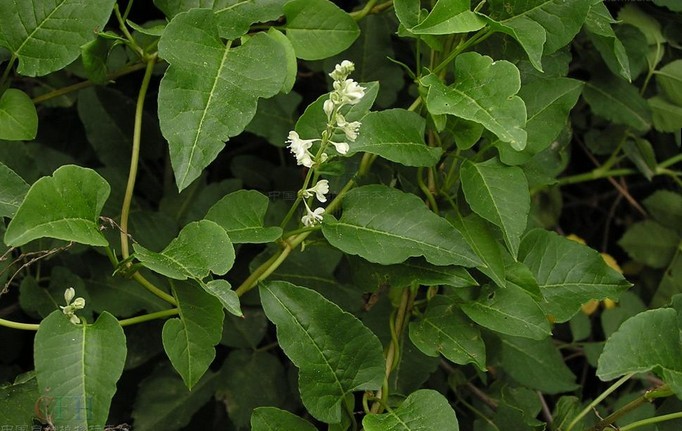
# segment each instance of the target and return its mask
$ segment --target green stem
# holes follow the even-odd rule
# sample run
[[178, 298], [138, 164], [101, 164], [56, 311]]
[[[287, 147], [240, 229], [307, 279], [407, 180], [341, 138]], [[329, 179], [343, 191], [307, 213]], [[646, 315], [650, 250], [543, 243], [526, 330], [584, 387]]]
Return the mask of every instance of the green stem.
[[594, 408], [619, 387], [626, 382], [633, 376], [637, 373], [629, 373], [621, 378], [608, 388], [582, 410], [573, 420], [568, 426], [565, 431], [571, 431], [576, 424], [585, 416], [594, 409]]
[[565, 185], [591, 181], [608, 177], [623, 176], [637, 174], [638, 170], [624, 168], [622, 169], [605, 170], [598, 168], [590, 172], [575, 175], [567, 177], [559, 178], [556, 185], [561, 186]]
[[119, 23], [119, 27], [122, 32], [125, 36], [128, 41], [128, 46], [140, 56], [140, 58], [144, 58], [144, 50], [138, 45], [136, 41], [128, 30], [126, 25], [125, 20], [121, 14], [117, 2], [114, 6], [114, 11], [117, 19]]
[[178, 306], [177, 302], [174, 297], [168, 294], [154, 285], [138, 272], [137, 272], [131, 277], [136, 281], [152, 293], [158, 297], [175, 306]]
[[377, 2], [377, 0], [369, 0], [364, 7], [360, 10], [350, 14], [355, 21], [359, 21], [365, 17], [371, 10]]
[[392, 316], [389, 322], [391, 335], [391, 342], [386, 353], [386, 363], [384, 381], [381, 389], [377, 392], [376, 397], [380, 399], [382, 403], [375, 402], [372, 406], [371, 413], [381, 413], [381, 406], [387, 404], [389, 394], [388, 389], [390, 376], [399, 361], [400, 353], [400, 343], [409, 311], [414, 301], [414, 296], [417, 290], [407, 287], [403, 289], [400, 304]]
[[15, 62], [17, 57], [14, 55], [12, 55], [2, 75], [2, 77], [0, 77], [0, 94], [1, 96], [3, 92], [4, 93], [9, 75]]
[[16, 322], [4, 319], [0, 319], [0, 326], [2, 326], [14, 329], [24, 330], [37, 331], [39, 328], [39, 324], [31, 324]]
[[[34, 104], [38, 104], [76, 91], [96, 85], [93, 81], [87, 80], [68, 86], [60, 88], [38, 96], [32, 99]], [[114, 80], [120, 77], [137, 71], [146, 68], [146, 63], [137, 63], [125, 67], [107, 76], [107, 80]]]
[[636, 428], [643, 426], [657, 423], [682, 418], [682, 412], [678, 412], [674, 413], [658, 416], [634, 422], [627, 425], [619, 428], [620, 431], [629, 431]]
[[367, 4], [361, 10], [352, 12], [349, 15], [356, 21], [360, 20], [370, 13], [375, 14], [380, 12], [391, 7], [393, 3], [393, 0], [389, 0], [385, 2], [375, 6], [377, 0], [369, 0]]
[[419, 187], [426, 197], [428, 201], [432, 211], [437, 214], [439, 213], [438, 206], [432, 192], [429, 188], [425, 183], [423, 179], [423, 173], [424, 167], [419, 167], [417, 173], [417, 182]]
[[442, 70], [449, 64], [462, 52], [472, 46], [484, 40], [492, 34], [492, 32], [488, 27], [484, 27], [486, 28], [480, 30], [470, 38], [463, 42], [458, 45], [440, 64], [433, 69], [432, 73], [437, 74]]
[[[312, 233], [317, 230], [310, 230], [289, 238], [283, 242], [283, 248], [253, 271], [249, 276], [235, 291], [240, 297], [255, 287], [259, 281], [263, 280], [278, 268], [288, 255]], [[373, 155], [365, 153], [362, 160], [357, 174], [350, 180], [346, 184], [332, 202], [326, 208], [327, 213], [335, 211], [340, 205], [345, 195], [356, 183], [358, 177], [364, 175], [369, 169], [371, 165], [371, 161], [374, 160]]]
[[120, 235], [122, 259], [127, 259], [129, 255], [128, 230], [128, 221], [136, 179], [139, 159], [142, 125], [142, 119], [145, 99], [155, 63], [156, 57], [153, 56], [147, 60], [145, 72], [141, 85], [137, 101], [134, 124], [133, 143], [129, 174], [126, 190], [122, 207], [120, 224], [121, 230]]
[[670, 166], [682, 161], [682, 153], [679, 154], [664, 161], [658, 164], [659, 169], [660, 168], [667, 168]]
[[158, 319], [160, 319], [180, 314], [179, 313], [179, 309], [177, 308], [170, 309], [152, 313], [121, 320], [119, 320], [119, 324], [123, 327]]

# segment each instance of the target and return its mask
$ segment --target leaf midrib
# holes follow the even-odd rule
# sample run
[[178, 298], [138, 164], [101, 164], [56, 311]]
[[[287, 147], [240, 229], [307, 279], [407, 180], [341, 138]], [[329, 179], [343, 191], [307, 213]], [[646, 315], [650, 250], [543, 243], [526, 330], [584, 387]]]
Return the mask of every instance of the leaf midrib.
[[626, 104], [622, 101], [614, 97], [610, 94], [598, 87], [589, 82], [586, 82], [586, 86], [588, 86], [608, 99], [622, 107], [628, 112], [630, 112], [637, 120], [641, 122], [642, 126], [649, 127], [649, 123], [646, 119], [642, 117], [634, 110], [630, 106]]
[[291, 318], [297, 325], [306, 335], [313, 346], [314, 346], [318, 353], [323, 359], [325, 364], [331, 373], [334, 377], [335, 382], [340, 390], [343, 398], [347, 393], [337, 375], [334, 369], [328, 359], [315, 341], [297, 318], [297, 316], [268, 288], [265, 290], [279, 303], [283, 310], [287, 312]]
[[[383, 235], [419, 245], [424, 245], [431, 249], [453, 255], [463, 259], [469, 262], [474, 266], [478, 264], [465, 256], [439, 246], [424, 242], [420, 242], [416, 239], [402, 236], [385, 231], [369, 228], [365, 226], [353, 225], [341, 220], [331, 226], [332, 227], [339, 227], [337, 226], [351, 228], [379, 235]], [[433, 263], [424, 253], [416, 255], [410, 254], [409, 257], [424, 256], [429, 263]]]
[[[14, 54], [18, 56], [23, 48], [29, 40], [31, 40], [36, 32], [41, 29], [44, 24], [51, 19], [52, 15], [56, 13], [68, 0], [62, 0], [54, 9], [54, 10], [47, 15], [35, 28], [30, 34], [27, 34], [27, 36]], [[21, 26], [23, 27], [23, 21]]]
[[222, 71], [227, 61], [227, 56], [230, 51], [230, 46], [223, 46], [224, 52], [219, 67], [215, 76], [209, 93], [209, 97], [203, 110], [201, 118], [197, 127], [192, 145], [182, 180], [179, 184], [185, 184], [187, 178], [193, 165], [194, 155], [198, 147], [199, 137], [201, 136], [203, 124], [206, 118], [212, 102], [215, 92], [215, 90], [221, 77]]

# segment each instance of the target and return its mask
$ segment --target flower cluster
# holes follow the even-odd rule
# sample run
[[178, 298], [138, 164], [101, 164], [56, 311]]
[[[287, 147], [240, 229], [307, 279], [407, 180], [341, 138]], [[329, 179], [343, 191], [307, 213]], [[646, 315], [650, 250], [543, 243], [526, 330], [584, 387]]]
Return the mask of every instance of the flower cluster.
[[[321, 138], [302, 139], [296, 131], [290, 131], [286, 142], [298, 164], [310, 168], [323, 163], [330, 157], [325, 151], [329, 144], [333, 145], [337, 153], [344, 155], [350, 151], [350, 144], [357, 139], [361, 123], [357, 121], [348, 121], [340, 111], [343, 106], [358, 104], [365, 94], [365, 89], [352, 79], [347, 78], [354, 70], [354, 63], [345, 60], [335, 66], [335, 68], [329, 75], [333, 80], [333, 90], [322, 106], [327, 118], [327, 127]], [[328, 180], [320, 180], [314, 187], [301, 190], [300, 197], [304, 198], [306, 213], [301, 220], [304, 226], [311, 227], [323, 220], [324, 208], [319, 207], [312, 211], [305, 199], [310, 198], [315, 195], [318, 201], [323, 202], [327, 200], [326, 195], [329, 191]], [[343, 133], [346, 141], [336, 142], [331, 139], [337, 133]], [[310, 151], [315, 142], [320, 142], [320, 147], [316, 154]]]
[[85, 298], [79, 297], [74, 299], [75, 295], [75, 290], [72, 288], [67, 288], [64, 293], [64, 297], [66, 302], [66, 306], [60, 306], [63, 312], [69, 319], [71, 323], [75, 324], [79, 324], [81, 321], [75, 314], [76, 311], [85, 308]]
[[[314, 187], [300, 191], [303, 198], [313, 197], [313, 193], [319, 202], [327, 202], [326, 194], [329, 192], [328, 180], [323, 180], [318, 181]], [[306, 210], [306, 215], [303, 216], [301, 221], [305, 227], [310, 227], [322, 221], [325, 210], [321, 207], [316, 208], [316, 209], [312, 211], [304, 199], [304, 203]]]

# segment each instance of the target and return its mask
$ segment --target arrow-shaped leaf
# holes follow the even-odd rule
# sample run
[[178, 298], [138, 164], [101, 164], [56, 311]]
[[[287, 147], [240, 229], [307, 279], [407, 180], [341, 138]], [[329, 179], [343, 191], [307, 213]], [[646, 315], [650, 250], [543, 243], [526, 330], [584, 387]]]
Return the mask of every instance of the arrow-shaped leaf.
[[258, 98], [273, 96], [279, 92], [286, 77], [286, 69], [281, 66], [286, 63], [285, 52], [278, 41], [264, 33], [256, 34], [236, 49], [225, 45], [221, 40], [215, 16], [210, 9], [193, 9], [176, 16], [168, 25], [159, 42], [159, 54], [170, 63], [159, 88], [159, 117], [162, 133], [169, 142], [171, 159], [178, 189], [182, 190], [198, 177], [204, 168], [213, 161], [228, 139], [241, 133], [255, 114]]
[[403, 109], [390, 109], [377, 112], [371, 112], [362, 118], [362, 126], [357, 140], [350, 145], [349, 155], [359, 152], [365, 152], [378, 155], [388, 160], [408, 166], [434, 166], [438, 161], [442, 153], [440, 148], [427, 146], [424, 141], [425, 119], [417, 114]]
[[220, 342], [224, 317], [221, 303], [215, 298], [194, 285], [179, 283], [173, 283], [173, 292], [180, 310], [180, 317], [170, 319], [164, 324], [162, 335], [164, 349], [174, 367], [181, 376], [186, 385], [190, 390], [204, 374], [215, 357], [215, 351], [214, 346]]
[[43, 177], [33, 184], [6, 230], [4, 239], [6, 244], [12, 246], [21, 246], [35, 239], [46, 237], [96, 246], [106, 246], [108, 242], [99, 230], [98, 218], [110, 191], [108, 183], [93, 170], [72, 165], [65, 165], [56, 170], [52, 177]]
[[239, 190], [225, 196], [210, 208], [205, 218], [219, 224], [228, 234], [233, 243], [263, 243], [272, 242], [281, 236], [283, 230], [279, 227], [264, 227], [264, 220], [269, 201], [267, 197], [254, 190]]
[[527, 133], [524, 129], [526, 121], [526, 108], [522, 99], [516, 95], [521, 86], [519, 70], [512, 63], [502, 60], [494, 62], [490, 57], [473, 52], [460, 54], [455, 61], [455, 83], [447, 87], [433, 74], [422, 79], [422, 84], [429, 88], [425, 103], [432, 114], [448, 114], [481, 124], [497, 136], [501, 141], [510, 143], [514, 149], [521, 150], [526, 146]]
[[437, 391], [429, 389], [423, 389], [410, 394], [399, 407], [384, 414], [370, 414], [365, 416], [362, 423], [365, 431], [384, 431], [388, 430], [403, 431], [459, 431], [457, 416], [446, 398]]
[[575, 0], [568, 2], [561, 0], [533, 0], [509, 2], [502, 0], [489, 0], [491, 21], [492, 30], [503, 32], [515, 38], [526, 52], [531, 62], [538, 70], [542, 70], [541, 59], [543, 55], [550, 54], [569, 43], [580, 30], [594, 0]]
[[344, 213], [338, 221], [326, 216], [322, 224], [324, 235], [331, 245], [347, 253], [358, 255], [369, 261], [385, 265], [400, 263], [410, 257], [424, 256], [428, 262], [437, 265], [450, 265], [473, 266], [480, 264], [479, 260], [469, 247], [462, 236], [450, 223], [427, 209], [421, 200], [415, 196], [382, 185], [370, 185], [351, 190], [344, 199]]
[[24, 76], [41, 76], [63, 68], [75, 60], [80, 54], [80, 47], [94, 38], [97, 31], [102, 30], [112, 11], [114, 0], [85, 1], [81, 0], [66, 0], [56, 1], [35, 0], [31, 1], [0, 1], [0, 43], [11, 51], [20, 61], [17, 71]]
[[437, 356], [441, 354], [452, 362], [459, 364], [474, 363], [480, 370], [485, 370], [486, 353], [484, 344], [479, 330], [460, 310], [453, 299], [439, 295], [431, 299], [427, 311], [419, 321], [412, 322], [409, 327], [409, 336], [412, 341], [421, 351], [430, 356]]
[[158, 253], [149, 250], [138, 244], [134, 244], [135, 256], [144, 266], [158, 273], [177, 280], [184, 280], [188, 278], [201, 279], [207, 276], [210, 272], [221, 275], [226, 273], [232, 266], [235, 256], [233, 247], [227, 234], [224, 229], [214, 222], [207, 220], [202, 220], [198, 222], [193, 222], [184, 227], [179, 234], [162, 252]]
[[0, 97], [0, 139], [9, 140], [31, 140], [36, 137], [38, 125], [38, 118], [35, 106], [30, 97], [21, 90], [11, 88], [6, 90]]
[[116, 318], [107, 312], [102, 313], [94, 324], [75, 325], [59, 310], [54, 312], [42, 321], [34, 342], [35, 366], [40, 394], [49, 393], [50, 397], [59, 400], [59, 415], [53, 415], [55, 425], [61, 428], [76, 428], [89, 429], [106, 423], [108, 417], [111, 400], [116, 391], [116, 384], [123, 371], [126, 355], [126, 341], [124, 333]]
[[530, 195], [526, 178], [522, 170], [517, 167], [504, 166], [493, 158], [485, 162], [477, 163], [466, 161], [462, 164], [461, 173], [462, 188], [464, 192], [468, 203], [477, 214], [499, 227], [502, 231], [505, 243], [511, 254], [516, 258], [521, 236], [526, 228], [528, 214], [530, 210]]
[[299, 387], [303, 403], [308, 411], [317, 419], [330, 423], [341, 422], [342, 404], [348, 395], [357, 390], [377, 390], [384, 380], [384, 361], [381, 344], [377, 337], [354, 316], [344, 311], [315, 291], [276, 280], [260, 287], [260, 296], [266, 316], [277, 326], [277, 336], [280, 346], [291, 360], [299, 369]]

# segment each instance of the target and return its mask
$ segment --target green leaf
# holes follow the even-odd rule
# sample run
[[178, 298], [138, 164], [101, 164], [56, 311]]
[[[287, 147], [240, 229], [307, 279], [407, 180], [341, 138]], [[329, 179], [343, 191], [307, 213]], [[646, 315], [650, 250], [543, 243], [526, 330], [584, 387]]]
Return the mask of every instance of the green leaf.
[[595, 2], [591, 6], [585, 22], [585, 26], [587, 34], [598, 51], [612, 72], [619, 75], [629, 82], [632, 78], [628, 56], [624, 46], [614, 31], [611, 25], [617, 22], [611, 15], [605, 4], [601, 2]]
[[680, 341], [680, 331], [677, 312], [673, 309], [665, 308], [645, 311], [625, 321], [616, 332], [608, 338], [598, 362], [597, 375], [601, 380], [607, 381], [630, 373], [652, 371], [668, 383], [678, 397], [682, 396], [682, 368], [678, 360], [682, 355], [682, 345]]
[[639, 131], [647, 131], [651, 126], [651, 114], [647, 102], [639, 93], [637, 88], [623, 80], [618, 78], [606, 78], [600, 77], [587, 82], [583, 91], [583, 96], [590, 106], [595, 114], [613, 122], [631, 127]]
[[108, 80], [108, 76], [109, 71], [107, 61], [110, 51], [113, 45], [112, 41], [108, 40], [103, 37], [98, 37], [81, 46], [81, 61], [87, 78], [94, 83], [100, 85], [105, 85]]
[[[132, 150], [132, 138], [134, 130], [135, 108], [135, 101], [120, 92], [107, 87], [97, 87], [81, 90], [78, 95], [77, 106], [79, 118], [83, 124], [89, 142], [96, 153], [99, 160], [108, 167], [115, 167], [126, 173], [130, 163], [130, 154]], [[142, 129], [141, 138], [144, 143], [140, 151], [143, 158], [161, 158], [163, 138], [158, 127], [158, 120], [145, 111], [142, 116]]]
[[385, 368], [382, 346], [376, 336], [357, 319], [314, 291], [287, 283], [274, 281], [261, 286], [260, 291], [261, 299], [266, 315], [277, 327], [277, 336], [280, 346], [291, 360], [299, 369], [299, 387], [303, 403], [312, 416], [327, 423], [339, 423], [342, 417], [342, 405], [347, 395], [357, 390], [378, 390], [383, 382]]
[[284, 13], [287, 21], [286, 26], [286, 35], [294, 47], [297, 57], [304, 60], [320, 60], [342, 52], [351, 45], [358, 36], [360, 31], [353, 18], [329, 0], [293, 0], [286, 3], [284, 7]]
[[682, 253], [677, 253], [670, 264], [663, 273], [663, 276], [659, 284], [655, 294], [651, 301], [651, 307], [661, 307], [668, 304], [673, 296], [681, 292], [682, 292]]
[[395, 287], [405, 287], [410, 286], [414, 283], [427, 286], [444, 285], [455, 287], [467, 287], [479, 285], [478, 283], [465, 269], [458, 266], [437, 266], [429, 264], [421, 258], [412, 258], [400, 264], [384, 265], [372, 264], [363, 259], [352, 259], [355, 282], [359, 287], [367, 287], [367, 291], [372, 291], [378, 286], [385, 284]]
[[485, 371], [485, 361], [486, 357], [485, 346], [481, 338], [479, 330], [460, 310], [453, 299], [438, 294], [429, 302], [429, 306], [426, 312], [420, 320], [409, 323], [409, 337], [416, 347], [429, 356], [437, 356], [441, 354], [454, 363], [463, 364], [474, 363], [480, 370]]
[[463, 162], [461, 169], [461, 178], [462, 186], [467, 202], [474, 212], [499, 227], [502, 231], [505, 242], [509, 251], [516, 259], [521, 236], [525, 230], [530, 209], [530, 195], [526, 178], [522, 170], [517, 167], [504, 166], [494, 158], [482, 163]]
[[526, 386], [550, 394], [554, 394], [574, 390], [579, 386], [575, 384], [575, 377], [565, 363], [550, 337], [540, 341], [517, 337], [507, 336], [501, 336], [501, 359], [503, 368], [513, 379]]
[[175, 239], [162, 251], [158, 253], [149, 250], [138, 244], [134, 244], [135, 256], [144, 266], [158, 273], [177, 280], [184, 280], [188, 278], [201, 279], [212, 273], [221, 275], [226, 273], [233, 265], [235, 256], [233, 247], [225, 230], [216, 223], [208, 219], [186, 225]]
[[523, 152], [519, 153], [505, 145], [499, 146], [501, 160], [506, 163], [517, 164], [525, 162], [532, 156], [548, 148], [556, 140], [567, 125], [570, 111], [575, 106], [583, 88], [583, 82], [568, 78], [557, 78], [537, 79], [522, 86], [518, 94], [525, 102], [528, 115], [526, 126], [527, 134], [527, 145]]
[[163, 11], [167, 17], [172, 18], [176, 15], [194, 8], [211, 8], [215, 15], [220, 31], [220, 37], [226, 39], [235, 39], [242, 35], [247, 33], [251, 24], [275, 20], [283, 14], [282, 6], [287, 0], [154, 0], [154, 4]]
[[14, 171], [0, 161], [0, 184], [2, 184], [2, 188], [0, 188], [0, 217], [7, 217], [12, 218], [15, 214], [29, 189], [29, 185], [18, 175]]
[[499, 286], [502, 287], [506, 286], [505, 265], [501, 246], [492, 231], [493, 227], [477, 215], [473, 213], [464, 218], [459, 213], [448, 220], [461, 232], [464, 238], [484, 264], [477, 267]]
[[399, 407], [381, 415], [369, 414], [364, 417], [362, 423], [365, 431], [430, 431], [434, 430], [445, 431], [459, 431], [459, 426], [455, 412], [445, 397], [435, 390], [423, 389], [410, 394]]
[[194, 286], [181, 283], [173, 283], [172, 287], [180, 312], [180, 317], [167, 320], [163, 326], [162, 337], [164, 349], [174, 367], [181, 376], [187, 388], [191, 390], [202, 377], [215, 357], [215, 351], [214, 346], [220, 342], [223, 323], [223, 316], [222, 306], [218, 300]]
[[682, 228], [682, 195], [668, 190], [658, 190], [643, 201], [644, 205], [654, 219], [666, 227], [670, 227], [680, 231]]
[[655, 72], [656, 81], [665, 96], [672, 102], [678, 106], [682, 106], [682, 60], [675, 60], [665, 65], [659, 70]]
[[551, 333], [550, 325], [543, 311], [527, 292], [513, 285], [510, 285], [502, 289], [484, 289], [477, 301], [462, 304], [461, 309], [472, 320], [482, 326], [500, 333], [538, 340], [548, 337]]
[[29, 96], [21, 90], [11, 88], [4, 91], [0, 97], [0, 139], [9, 140], [31, 140], [36, 137], [38, 126], [38, 118], [35, 106]]
[[124, 333], [116, 318], [106, 312], [102, 313], [94, 324], [73, 325], [61, 311], [55, 311], [42, 321], [35, 337], [34, 346], [35, 369], [40, 393], [49, 393], [51, 397], [60, 400], [60, 415], [54, 415], [54, 424], [59, 427], [81, 427], [87, 429], [91, 426], [101, 426], [107, 422], [111, 400], [116, 391], [116, 384], [123, 371], [126, 355], [126, 341]]
[[606, 264], [598, 252], [577, 242], [567, 239], [549, 231], [536, 229], [527, 233], [522, 240], [519, 252], [519, 260], [528, 266], [537, 279], [538, 284], [545, 299], [541, 304], [546, 313], [553, 316], [554, 320], [559, 323], [567, 321], [580, 309], [580, 305], [592, 299], [617, 298], [620, 293], [630, 287], [630, 283], [620, 274]]
[[193, 415], [213, 397], [219, 374], [208, 371], [190, 391], [183, 383], [182, 379], [168, 367], [160, 367], [141, 382], [136, 396], [132, 414], [136, 431], [178, 430], [189, 424]]
[[645, 35], [649, 45], [665, 44], [666, 42], [661, 30], [661, 23], [655, 18], [642, 11], [641, 9], [634, 4], [626, 4], [618, 11], [618, 20], [624, 23], [629, 24], [635, 27]]
[[486, 22], [484, 19], [470, 10], [470, 0], [439, 0], [425, 19], [415, 26], [408, 29], [415, 34], [427, 34], [438, 35], [458, 33], [466, 33], [479, 30], [485, 26]]
[[229, 282], [221, 279], [222, 280], [214, 280], [202, 285], [205, 291], [216, 297], [227, 311], [233, 315], [240, 317], [244, 317], [241, 310], [239, 298], [234, 290], [232, 290]]
[[250, 423], [252, 431], [318, 431], [315, 427], [307, 421], [285, 410], [281, 410], [274, 407], [261, 407], [254, 409]]
[[680, 240], [680, 236], [673, 230], [651, 220], [644, 220], [644, 221], [636, 223], [629, 227], [625, 234], [618, 243], [628, 254], [632, 258], [653, 268], [664, 268], [670, 263], [677, 250]]
[[335, 65], [345, 60], [353, 61], [355, 69], [352, 75], [356, 81], [365, 83], [381, 81], [381, 88], [376, 101], [379, 107], [388, 107], [394, 105], [400, 91], [405, 84], [403, 69], [397, 64], [389, 59], [397, 57], [393, 45], [392, 35], [395, 31], [394, 18], [389, 14], [368, 14], [359, 23], [361, 31], [360, 35], [351, 46], [338, 55], [324, 60], [324, 70], [329, 71], [333, 70]]
[[439, 147], [428, 147], [424, 141], [425, 122], [424, 118], [413, 112], [401, 109], [390, 109], [377, 112], [371, 112], [362, 118], [362, 126], [357, 140], [350, 145], [349, 155], [360, 152], [364, 152], [378, 155], [388, 160], [408, 166], [434, 166], [440, 158], [442, 151]]
[[344, 211], [341, 219], [337, 221], [327, 215], [322, 223], [323, 233], [330, 244], [346, 253], [358, 255], [369, 261], [386, 265], [400, 263], [410, 257], [424, 256], [428, 262], [437, 265], [451, 265], [474, 266], [480, 263], [460, 234], [450, 223], [428, 210], [420, 199], [413, 195], [380, 185], [370, 185], [350, 190], [343, 201]]
[[110, 192], [110, 188], [106, 181], [93, 170], [72, 165], [66, 165], [57, 169], [51, 177], [44, 177], [35, 182], [30, 188], [24, 200], [6, 230], [4, 240], [7, 245], [17, 247], [36, 239], [46, 237], [96, 246], [106, 246], [108, 242], [99, 230], [99, 218], [100, 212]]
[[633, 137], [632, 139], [626, 139], [622, 147], [624, 153], [630, 161], [632, 161], [642, 175], [650, 181], [656, 173], [657, 168], [657, 164], [653, 147], [651, 143], [645, 139], [637, 137]]
[[524, 129], [526, 121], [526, 108], [522, 99], [516, 95], [521, 86], [519, 71], [512, 63], [502, 60], [493, 62], [492, 58], [473, 52], [468, 52], [457, 56], [455, 63], [455, 83], [447, 88], [433, 74], [422, 79], [421, 84], [428, 87], [426, 106], [431, 114], [448, 114], [481, 124], [498, 137], [501, 141], [509, 143], [515, 150], [521, 150], [526, 146], [527, 134]]
[[531, 0], [508, 3], [503, 0], [489, 0], [491, 12], [491, 29], [508, 34], [516, 39], [526, 52], [535, 69], [542, 70], [541, 59], [543, 55], [551, 54], [569, 43], [579, 31], [583, 25], [594, 0], [575, 0], [571, 2], [566, 2], [562, 0]]
[[682, 11], [682, 4], [678, 3], [677, 0], [653, 0], [654, 4], [658, 5], [659, 6], [664, 6], [671, 10], [672, 11], [678, 12]]
[[226, 39], [235, 39], [247, 33], [251, 24], [276, 20], [283, 15], [283, 6], [287, 0], [249, 0], [245, 1], [237, 0], [229, 0], [227, 5], [223, 6], [223, 2], [217, 1], [214, 9], [220, 32], [220, 37]]
[[277, 147], [286, 147], [286, 138], [289, 131], [294, 129], [298, 116], [296, 110], [303, 97], [294, 91], [287, 94], [279, 94], [272, 98], [261, 100], [258, 104], [257, 111], [253, 119], [246, 128], [246, 131], [250, 132], [267, 139], [269, 143]]
[[78, 0], [63, 0], [58, 2], [43, 0], [0, 3], [0, 43], [11, 51], [19, 60], [18, 73], [27, 76], [41, 76], [63, 68], [75, 60], [80, 54], [80, 46], [95, 38], [95, 32], [102, 29], [107, 22], [113, 8], [114, 0], [105, 0], [94, 2]]
[[675, 105], [669, 102], [664, 98], [659, 96], [655, 96], [647, 100], [650, 109], [652, 113], [652, 120], [655, 129], [662, 132], [678, 132], [682, 127], [682, 106]]
[[255, 190], [239, 190], [225, 196], [210, 208], [204, 219], [213, 221], [220, 225], [228, 234], [230, 239], [234, 243], [264, 243], [276, 241], [282, 234], [282, 229], [278, 227], [264, 227], [264, 218], [268, 208], [269, 200], [266, 196]]
[[[329, 94], [324, 94], [307, 107], [296, 123], [295, 129], [300, 135], [304, 139], [319, 137], [326, 128], [327, 120], [326, 115], [323, 110], [324, 101], [329, 99]], [[348, 122], [359, 121], [366, 115], [377, 97], [379, 90], [379, 82], [360, 83], [365, 90], [365, 95], [358, 104], [342, 107], [341, 112]]]
[[263, 339], [267, 330], [268, 323], [264, 313], [260, 308], [244, 308], [243, 312], [244, 316], [239, 318], [230, 314], [226, 315], [224, 321], [222, 338], [220, 343], [229, 347], [246, 348], [255, 349]]
[[253, 413], [255, 408], [266, 406], [283, 408], [289, 395], [289, 391], [285, 368], [277, 357], [267, 352], [254, 352], [243, 350], [233, 350], [223, 364], [216, 394], [217, 398], [224, 400], [230, 420], [238, 429], [247, 429]]
[[175, 17], [168, 25], [159, 42], [159, 54], [170, 63], [159, 88], [159, 117], [161, 129], [169, 144], [172, 164], [179, 190], [183, 189], [199, 176], [204, 168], [214, 160], [230, 137], [240, 134], [255, 115], [258, 98], [273, 96], [279, 92], [286, 77], [286, 69], [280, 66], [286, 63], [285, 53], [278, 41], [263, 33], [258, 33], [237, 48], [226, 47], [220, 38], [215, 16], [209, 9], [193, 9]]
[[13, 384], [8, 384], [0, 386], [0, 424], [12, 424], [18, 430], [22, 425], [27, 430], [31, 429], [35, 415], [35, 409], [41, 398], [38, 388], [34, 372], [29, 372], [16, 378]]

